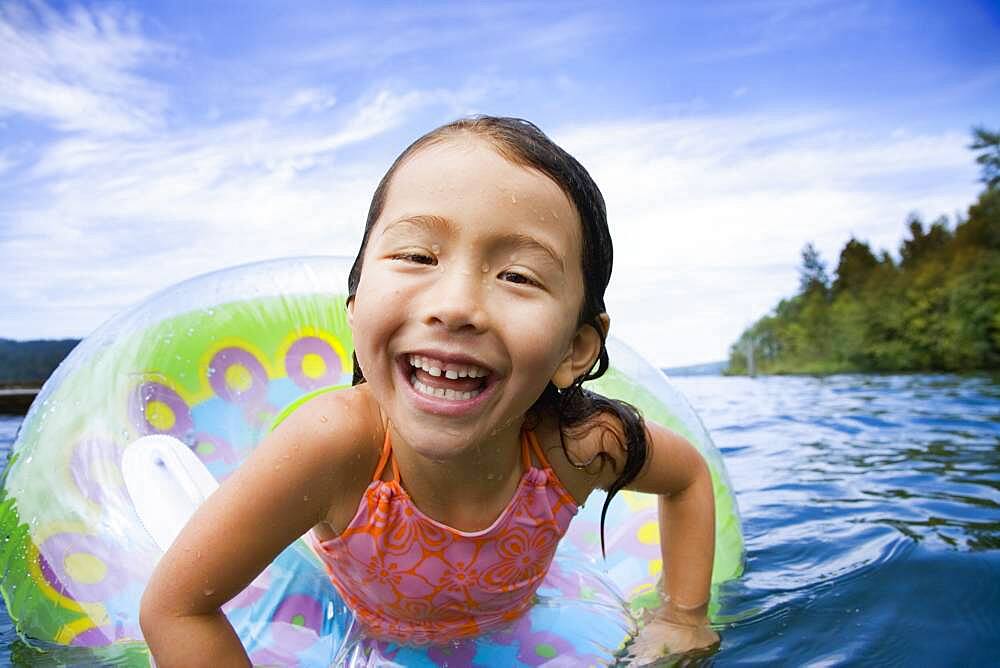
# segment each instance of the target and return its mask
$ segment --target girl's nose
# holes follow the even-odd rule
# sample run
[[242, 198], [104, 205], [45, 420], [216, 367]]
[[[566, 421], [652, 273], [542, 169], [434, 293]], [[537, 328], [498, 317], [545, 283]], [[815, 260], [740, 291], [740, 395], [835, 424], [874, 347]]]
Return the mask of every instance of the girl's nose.
[[440, 325], [454, 331], [467, 330], [473, 332], [481, 331], [486, 327], [487, 317], [484, 301], [484, 293], [486, 289], [482, 273], [457, 268], [449, 270], [443, 270], [440, 278], [426, 297], [428, 301], [426, 321], [430, 324]]

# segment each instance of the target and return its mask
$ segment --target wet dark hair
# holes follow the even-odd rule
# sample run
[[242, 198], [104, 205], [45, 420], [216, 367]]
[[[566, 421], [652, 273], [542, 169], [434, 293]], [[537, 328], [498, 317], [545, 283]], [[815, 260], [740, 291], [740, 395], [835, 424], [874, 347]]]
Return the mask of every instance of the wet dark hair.
[[[596, 461], [599, 471], [607, 464], [617, 469], [616, 459], [604, 448], [590, 461], [578, 463], [567, 453], [563, 435], [565, 430], [581, 435], [601, 424], [605, 428], [602, 444], [610, 437], [625, 454], [625, 461], [617, 478], [607, 489], [608, 494], [601, 513], [601, 547], [604, 554], [604, 525], [606, 513], [612, 498], [639, 474], [647, 458], [647, 438], [643, 420], [637, 409], [625, 402], [608, 398], [582, 388], [584, 382], [601, 377], [610, 365], [605, 343], [606, 334], [600, 318], [606, 311], [604, 297], [612, 270], [613, 252], [604, 199], [597, 185], [579, 162], [545, 135], [537, 126], [523, 119], [486, 116], [476, 116], [457, 120], [433, 130], [416, 140], [399, 155], [378, 184], [372, 199], [360, 248], [350, 271], [348, 282], [349, 299], [354, 297], [360, 280], [364, 256], [370, 234], [382, 212], [390, 183], [399, 166], [421, 149], [464, 134], [473, 136], [490, 143], [497, 152], [511, 163], [541, 172], [559, 186], [574, 205], [582, 226], [582, 274], [584, 282], [584, 297], [578, 319], [578, 326], [589, 325], [600, 335], [600, 352], [593, 366], [564, 389], [559, 389], [550, 382], [532, 408], [536, 415], [550, 408], [558, 420], [562, 447], [569, 461], [583, 470], [590, 470]], [[601, 414], [614, 416], [621, 425], [621, 433], [595, 418]], [[364, 377], [355, 355], [353, 385], [364, 382]]]

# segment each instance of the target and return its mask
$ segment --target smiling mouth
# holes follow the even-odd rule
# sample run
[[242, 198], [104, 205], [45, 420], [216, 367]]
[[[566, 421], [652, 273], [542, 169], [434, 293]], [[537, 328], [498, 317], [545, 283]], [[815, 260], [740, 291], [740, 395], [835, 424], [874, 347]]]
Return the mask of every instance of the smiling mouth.
[[423, 355], [407, 355], [406, 360], [410, 367], [410, 383], [417, 392], [428, 397], [458, 402], [472, 400], [479, 396], [486, 387], [490, 371], [477, 365], [446, 362]]

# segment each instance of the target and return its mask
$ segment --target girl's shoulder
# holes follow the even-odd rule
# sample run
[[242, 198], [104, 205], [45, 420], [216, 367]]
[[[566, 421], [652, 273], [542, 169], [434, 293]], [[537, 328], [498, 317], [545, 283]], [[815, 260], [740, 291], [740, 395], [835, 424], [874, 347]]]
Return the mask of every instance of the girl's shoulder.
[[302, 456], [313, 458], [336, 478], [350, 470], [354, 476], [359, 471], [375, 468], [385, 435], [385, 426], [378, 405], [365, 384], [317, 395], [297, 408], [278, 426], [273, 435], [286, 447], [298, 450]]
[[623, 427], [616, 416], [598, 412], [583, 423], [570, 427], [560, 426], [554, 413], [540, 417], [534, 430], [545, 455], [558, 478], [578, 503], [582, 504], [594, 489], [607, 487], [616, 479], [624, 464], [625, 458]]
[[281, 440], [280, 448], [294, 456], [284, 457], [282, 467], [312, 468], [314, 472], [310, 477], [321, 478], [322, 482], [315, 486], [321, 498], [326, 499], [322, 516], [315, 526], [321, 538], [330, 538], [349, 524], [377, 466], [385, 436], [385, 424], [378, 406], [365, 383], [354, 387], [318, 395], [297, 408], [278, 428], [274, 435]]

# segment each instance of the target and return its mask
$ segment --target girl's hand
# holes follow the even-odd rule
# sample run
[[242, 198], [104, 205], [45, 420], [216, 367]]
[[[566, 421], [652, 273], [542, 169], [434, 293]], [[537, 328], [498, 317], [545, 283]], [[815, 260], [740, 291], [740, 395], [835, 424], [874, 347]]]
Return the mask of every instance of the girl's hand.
[[701, 615], [701, 621], [689, 618], [683, 619], [672, 613], [667, 609], [661, 609], [651, 620], [647, 621], [633, 641], [627, 647], [624, 659], [628, 665], [643, 666], [661, 661], [666, 658], [680, 658], [679, 655], [698, 650], [713, 649], [719, 644], [719, 636]]

